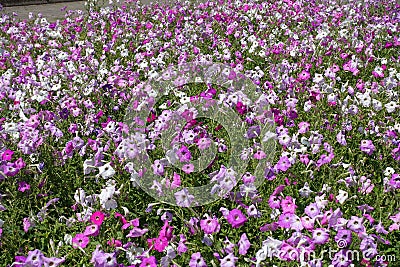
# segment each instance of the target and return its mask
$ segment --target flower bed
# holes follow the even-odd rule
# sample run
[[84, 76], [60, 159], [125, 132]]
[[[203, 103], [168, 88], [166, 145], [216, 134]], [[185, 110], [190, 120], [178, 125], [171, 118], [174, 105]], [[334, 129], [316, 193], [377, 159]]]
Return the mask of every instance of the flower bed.
[[181, 3], [145, 6], [131, 2], [119, 7], [94, 8], [87, 16], [80, 11], [69, 11], [63, 21], [49, 23], [43, 17], [24, 22], [3, 14], [0, 20], [0, 242], [2, 266], [333, 266], [395, 266], [399, 258], [400, 198], [400, 132], [399, 107], [400, 64], [399, 6], [392, 1], [337, 2], [336, 1], [268, 1], [208, 2], [200, 4]]

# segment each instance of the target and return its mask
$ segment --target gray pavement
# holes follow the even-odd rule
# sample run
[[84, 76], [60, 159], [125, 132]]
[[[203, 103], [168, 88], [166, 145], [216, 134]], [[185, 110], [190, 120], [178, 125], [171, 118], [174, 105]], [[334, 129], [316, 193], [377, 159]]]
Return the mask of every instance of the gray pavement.
[[[0, 15], [5, 13], [11, 16], [18, 14], [17, 18], [22, 20], [25, 19], [29, 19], [29, 13], [31, 12], [35, 19], [39, 13], [44, 17], [50, 22], [54, 22], [57, 20], [62, 20], [65, 16], [67, 10], [81, 10], [86, 12], [85, 1], [78, 1], [76, 2], [69, 2], [53, 3], [33, 5], [17, 6], [7, 7], [3, 7], [3, 11], [0, 11]], [[161, 3], [164, 1], [156, 0], [139, 0], [143, 4], [148, 4], [151, 2], [156, 2]], [[108, 0], [104, 2], [108, 4]], [[122, 5], [120, 3], [116, 5]], [[113, 2], [116, 3], [116, 1]]]
[[1, 12], [10, 15], [14, 13], [18, 14], [17, 18], [22, 20], [23, 19], [29, 19], [29, 14], [31, 11], [35, 18], [41, 12], [42, 16], [48, 19], [48, 21], [55, 21], [58, 19], [63, 19], [66, 13], [66, 10], [85, 10], [85, 1], [79, 1], [77, 2], [70, 2], [56, 3], [46, 4], [30, 5], [20, 6], [4, 7]]

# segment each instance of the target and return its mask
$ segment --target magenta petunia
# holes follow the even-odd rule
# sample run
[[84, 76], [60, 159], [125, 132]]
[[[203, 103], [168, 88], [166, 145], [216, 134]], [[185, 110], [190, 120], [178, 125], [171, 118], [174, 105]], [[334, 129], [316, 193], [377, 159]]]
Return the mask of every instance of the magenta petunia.
[[3, 152], [1, 158], [2, 156], [2, 160], [6, 161], [10, 161], [11, 160], [14, 153], [15, 152], [9, 149], [8, 149]]
[[97, 225], [100, 226], [103, 222], [105, 216], [101, 211], [97, 211], [95, 212], [91, 215], [90, 220], [92, 223]]
[[187, 147], [186, 146], [182, 146], [177, 152], [177, 156], [179, 157], [180, 162], [189, 162], [191, 159], [192, 158], [191, 153]]
[[30, 185], [24, 181], [20, 181], [22, 182], [18, 182], [18, 191], [23, 192], [24, 192], [30, 189]]
[[155, 257], [153, 256], [149, 256], [151, 257], [145, 258], [143, 259], [139, 267], [157, 267], [157, 261]]
[[310, 77], [310, 73], [306, 71], [302, 71], [298, 76], [298, 79], [301, 81], [305, 81], [309, 79]]
[[226, 218], [233, 228], [238, 228], [242, 226], [247, 220], [246, 216], [238, 209], [234, 209], [230, 211]]

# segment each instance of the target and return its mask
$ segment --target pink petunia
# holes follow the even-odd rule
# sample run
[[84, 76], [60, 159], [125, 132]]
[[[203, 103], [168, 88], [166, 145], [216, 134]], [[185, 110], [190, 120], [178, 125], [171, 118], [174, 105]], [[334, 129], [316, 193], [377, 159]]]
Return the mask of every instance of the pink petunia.
[[192, 164], [185, 164], [182, 168], [183, 171], [188, 174], [192, 173], [194, 170], [194, 165]]
[[90, 220], [92, 223], [97, 225], [100, 226], [103, 222], [105, 216], [104, 215], [101, 211], [97, 211], [95, 212], [91, 215]]
[[260, 150], [256, 152], [253, 156], [255, 159], [260, 160], [266, 158], [266, 154], [261, 150]]
[[75, 235], [75, 236], [72, 240], [72, 244], [73, 248], [77, 248], [79, 247], [84, 248], [88, 245], [89, 241], [89, 238], [85, 235], [83, 233], [79, 233]]
[[134, 227], [126, 237], [131, 237], [133, 238], [142, 236], [149, 231], [147, 230], [149, 229], [142, 229], [135, 227]]
[[204, 138], [200, 138], [197, 142], [198, 148], [201, 150], [207, 149], [211, 144], [211, 140], [208, 138], [202, 137]]
[[306, 71], [303, 71], [299, 74], [298, 79], [301, 81], [305, 81], [309, 79], [310, 77], [310, 73]]
[[200, 221], [200, 226], [202, 230], [203, 230], [205, 234], [212, 234], [216, 232], [219, 232], [220, 228], [220, 226], [218, 222], [218, 219], [215, 217], [211, 218], [207, 213], [206, 217], [207, 218]]
[[119, 213], [115, 213], [114, 216], [116, 218], [120, 218], [120, 219], [122, 223], [123, 224], [125, 224], [123, 225], [127, 224], [127, 221], [123, 215]]
[[86, 228], [83, 234], [86, 236], [97, 236], [99, 234], [100, 226], [96, 224], [92, 224], [92, 225], [86, 227]]

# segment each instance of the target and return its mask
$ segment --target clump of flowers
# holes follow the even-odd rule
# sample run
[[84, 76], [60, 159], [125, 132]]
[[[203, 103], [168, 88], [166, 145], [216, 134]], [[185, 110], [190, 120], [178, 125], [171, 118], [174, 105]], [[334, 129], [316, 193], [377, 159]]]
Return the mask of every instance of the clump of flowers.
[[[301, 0], [258, 1], [221, 1], [214, 1], [143, 5], [138, 1], [126, 1], [121, 5], [98, 6], [88, 3], [88, 12], [68, 10], [63, 19], [55, 21], [34, 15], [25, 21], [4, 12], [0, 15], [0, 248], [0, 262], [8, 266], [186, 266], [194, 267], [247, 265], [321, 266], [326, 263], [332, 266], [387, 266], [389, 262], [376, 255], [385, 255], [387, 259], [400, 258], [398, 251], [394, 250], [400, 228], [400, 206], [398, 200], [400, 184], [399, 62], [399, 5], [392, 1], [330, 1], [324, 4]], [[223, 68], [209, 68], [206, 78], [218, 73], [221, 85], [196, 76], [195, 83], [187, 83], [189, 73], [218, 61]], [[332, 255], [321, 254], [329, 248], [338, 248]], [[192, 187], [204, 189], [207, 194], [197, 194]], [[226, 115], [231, 110], [240, 123]], [[235, 87], [236, 81], [249, 81]], [[254, 85], [254, 96], [247, 88]], [[155, 88], [149, 81], [163, 85]], [[146, 184], [147, 174], [153, 178]], [[361, 256], [357, 260], [348, 254]], [[210, 112], [210, 119], [202, 115]]]

